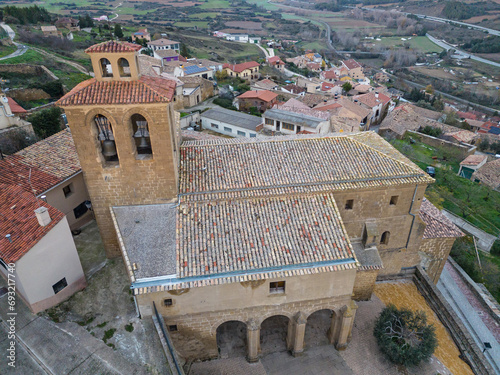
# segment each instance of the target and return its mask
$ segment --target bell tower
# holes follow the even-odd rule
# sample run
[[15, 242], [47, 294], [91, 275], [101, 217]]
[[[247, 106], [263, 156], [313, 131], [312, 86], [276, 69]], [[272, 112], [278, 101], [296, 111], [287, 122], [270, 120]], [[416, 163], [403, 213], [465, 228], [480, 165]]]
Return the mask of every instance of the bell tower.
[[108, 257], [120, 256], [116, 235], [110, 213], [110, 206], [166, 203], [176, 199], [178, 190], [178, 150], [180, 133], [178, 117], [173, 110], [173, 98], [175, 91], [175, 82], [167, 79], [141, 76], [137, 56], [141, 46], [123, 42], [110, 41], [92, 46], [85, 51], [91, 58], [95, 77], [81, 83], [59, 100], [57, 104], [64, 109], [71, 130], [91, 199], [92, 206]]

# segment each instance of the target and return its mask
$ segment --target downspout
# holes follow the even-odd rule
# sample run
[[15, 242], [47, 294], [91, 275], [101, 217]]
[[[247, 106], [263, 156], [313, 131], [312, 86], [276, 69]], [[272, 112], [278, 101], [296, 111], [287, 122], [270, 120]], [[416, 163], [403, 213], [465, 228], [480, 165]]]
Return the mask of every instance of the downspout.
[[409, 211], [409, 215], [413, 216], [412, 217], [412, 221], [408, 237], [406, 244], [406, 249], [408, 248], [408, 244], [409, 244], [415, 219], [416, 215], [412, 213], [412, 210], [416, 194], [418, 187], [418, 183], [415, 188], [411, 204]]

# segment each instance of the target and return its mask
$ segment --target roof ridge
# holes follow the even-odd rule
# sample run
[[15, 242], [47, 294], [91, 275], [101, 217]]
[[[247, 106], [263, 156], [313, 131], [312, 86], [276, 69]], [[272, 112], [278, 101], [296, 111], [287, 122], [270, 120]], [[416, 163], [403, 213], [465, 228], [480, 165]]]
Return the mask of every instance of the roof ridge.
[[55, 105], [61, 106], [64, 99], [64, 101], [74, 96], [92, 84], [96, 82], [98, 82], [95, 77], [94, 77], [79, 83], [78, 85], [77, 85], [71, 90], [66, 94], [56, 101]]

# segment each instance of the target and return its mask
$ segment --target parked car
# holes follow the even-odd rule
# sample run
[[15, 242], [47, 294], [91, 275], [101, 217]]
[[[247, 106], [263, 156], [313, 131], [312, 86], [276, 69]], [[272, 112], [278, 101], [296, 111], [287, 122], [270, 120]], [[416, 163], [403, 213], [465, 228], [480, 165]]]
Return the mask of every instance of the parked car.
[[427, 166], [426, 168], [426, 172], [432, 177], [435, 177], [435, 168], [431, 166]]

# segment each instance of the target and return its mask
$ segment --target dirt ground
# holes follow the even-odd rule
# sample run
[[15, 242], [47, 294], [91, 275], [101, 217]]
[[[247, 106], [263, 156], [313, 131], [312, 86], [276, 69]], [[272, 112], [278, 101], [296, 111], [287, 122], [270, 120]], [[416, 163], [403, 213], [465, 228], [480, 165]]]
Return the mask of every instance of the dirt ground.
[[107, 260], [104, 255], [102, 242], [95, 221], [82, 228], [82, 233], [74, 238], [87, 279], [88, 285], [86, 289], [77, 293], [68, 300], [44, 313], [56, 323], [68, 321], [76, 322], [97, 338], [102, 340], [109, 346], [120, 352], [124, 357], [137, 364], [143, 364], [152, 374], [168, 374], [165, 357], [158, 337], [151, 319], [142, 320], [138, 318], [129, 285], [129, 281], [121, 258]]

